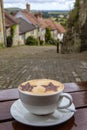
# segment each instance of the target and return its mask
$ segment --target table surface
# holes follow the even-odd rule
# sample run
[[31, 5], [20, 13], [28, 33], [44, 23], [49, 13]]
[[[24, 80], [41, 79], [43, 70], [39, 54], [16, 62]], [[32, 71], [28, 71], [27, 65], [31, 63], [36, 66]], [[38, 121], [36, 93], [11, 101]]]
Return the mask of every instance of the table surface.
[[41, 129], [41, 130], [45, 129], [46, 130], [46, 129], [59, 130], [86, 130], [87, 128], [87, 80], [86, 82], [74, 83], [65, 83], [64, 85], [65, 87], [64, 92], [67, 92], [71, 94], [73, 98], [73, 101], [77, 110], [72, 118], [67, 121], [64, 123], [63, 124], [49, 127], [36, 127], [28, 126], [18, 122], [12, 118], [11, 114], [10, 113], [10, 108], [14, 101], [18, 99], [19, 97], [19, 96], [17, 88], [13, 89], [0, 90], [0, 130], [36, 130]]

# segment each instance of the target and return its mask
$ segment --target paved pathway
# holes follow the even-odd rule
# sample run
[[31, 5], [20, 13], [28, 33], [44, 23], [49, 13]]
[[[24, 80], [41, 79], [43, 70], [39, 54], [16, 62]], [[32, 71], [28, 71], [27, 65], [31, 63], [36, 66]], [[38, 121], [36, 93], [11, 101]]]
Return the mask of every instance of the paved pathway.
[[57, 80], [64, 83], [68, 82], [72, 82], [87, 81], [87, 52], [85, 52], [78, 54], [60, 54], [56, 53], [56, 47], [54, 46], [41, 46], [37, 47], [33, 46], [20, 46], [22, 47], [18, 47], [8, 48], [0, 50], [0, 89], [9, 88], [13, 88], [18, 87], [19, 84], [27, 80], [38, 78], [48, 78]]

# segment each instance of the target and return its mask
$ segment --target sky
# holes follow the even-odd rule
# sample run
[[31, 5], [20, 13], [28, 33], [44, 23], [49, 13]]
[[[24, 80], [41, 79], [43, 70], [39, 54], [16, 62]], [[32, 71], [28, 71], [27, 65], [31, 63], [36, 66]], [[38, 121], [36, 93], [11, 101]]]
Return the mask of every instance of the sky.
[[75, 0], [3, 0], [4, 2], [4, 8], [7, 8], [12, 7], [10, 8], [15, 7], [16, 7], [25, 9], [26, 7], [26, 3], [29, 3], [30, 5], [31, 10], [71, 10], [73, 8]]

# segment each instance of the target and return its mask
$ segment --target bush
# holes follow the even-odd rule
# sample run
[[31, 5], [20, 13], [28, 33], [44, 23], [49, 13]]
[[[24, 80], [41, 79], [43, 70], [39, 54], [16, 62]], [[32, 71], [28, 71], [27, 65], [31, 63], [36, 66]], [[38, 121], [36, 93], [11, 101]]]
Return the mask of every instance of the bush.
[[44, 41], [42, 40], [40, 40], [40, 45], [43, 45]]
[[0, 49], [4, 48], [5, 46], [3, 45], [5, 44], [0, 42]]
[[38, 45], [38, 40], [31, 36], [29, 36], [26, 40], [26, 45]]
[[52, 38], [51, 39], [50, 41], [49, 39], [49, 43], [52, 45], [56, 45], [58, 41], [59, 40], [56, 40]]
[[11, 47], [13, 43], [12, 36], [8, 36], [7, 39], [7, 47]]

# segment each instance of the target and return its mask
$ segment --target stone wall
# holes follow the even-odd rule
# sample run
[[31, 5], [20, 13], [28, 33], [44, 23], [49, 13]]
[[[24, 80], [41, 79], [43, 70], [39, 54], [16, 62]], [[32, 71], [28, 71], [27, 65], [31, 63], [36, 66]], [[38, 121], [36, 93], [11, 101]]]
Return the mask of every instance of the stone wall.
[[80, 0], [80, 7], [79, 14], [80, 28], [80, 35], [79, 36], [81, 40], [81, 49], [80, 50], [82, 51], [87, 50], [87, 0]]
[[65, 35], [64, 38], [62, 49], [62, 52], [65, 53], [69, 53], [78, 52], [82, 51], [87, 50], [87, 0], [79, 0], [79, 5], [78, 12], [79, 10], [78, 16], [79, 16], [77, 20], [78, 24], [77, 23], [78, 27], [73, 25], [72, 24], [71, 22], [70, 24], [70, 17], [68, 20], [67, 30]]

